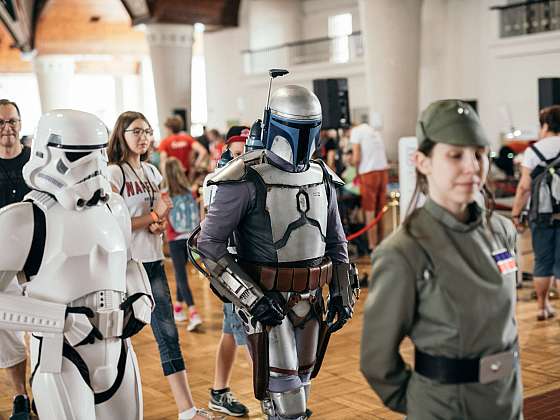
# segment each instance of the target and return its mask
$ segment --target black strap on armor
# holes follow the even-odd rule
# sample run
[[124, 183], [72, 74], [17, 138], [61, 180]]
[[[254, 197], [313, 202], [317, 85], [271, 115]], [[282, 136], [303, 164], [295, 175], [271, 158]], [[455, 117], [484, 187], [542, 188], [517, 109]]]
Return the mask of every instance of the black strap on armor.
[[479, 372], [480, 358], [468, 359], [454, 359], [441, 356], [433, 356], [423, 352], [415, 347], [415, 371], [423, 376], [443, 384], [455, 384], [479, 382]]
[[124, 170], [121, 164], [118, 164], [118, 166], [120, 169], [122, 174], [123, 180], [122, 186], [121, 187], [119, 191], [119, 195], [123, 196], [123, 194], [126, 182], [126, 179]]
[[45, 213], [31, 200], [24, 200], [32, 204], [34, 224], [32, 241], [30, 250], [24, 265], [23, 271], [28, 279], [37, 274], [39, 270], [43, 257], [46, 238], [46, 220]]
[[41, 336], [37, 336], [33, 334], [32, 335], [33, 337], [39, 340], [39, 344], [37, 361], [34, 367], [33, 366], [33, 370], [29, 379], [29, 384], [31, 388], [32, 386], [33, 379], [39, 367], [41, 358], [42, 348], [43, 339]]
[[110, 388], [105, 391], [99, 393], [95, 393], [95, 404], [100, 404], [110, 399], [116, 393], [120, 386], [124, 377], [125, 370], [126, 366], [127, 356], [127, 348], [125, 344], [125, 340], [121, 340], [121, 350], [117, 366], [117, 376], [114, 382]]
[[[127, 348], [124, 340], [121, 340], [121, 350], [117, 366], [117, 375], [114, 382], [109, 389], [99, 393], [94, 393], [94, 401], [96, 405], [101, 404], [109, 400], [118, 390], [123, 380], [126, 366], [127, 356]], [[63, 356], [76, 367], [85, 384], [93, 391], [94, 391], [91, 384], [89, 368], [86, 363], [76, 349], [66, 342], [63, 342]], [[30, 378], [30, 385], [32, 386], [33, 379], [40, 365], [43, 337], [32, 335], [39, 340], [39, 349], [38, 362], [34, 367], [33, 372]]]

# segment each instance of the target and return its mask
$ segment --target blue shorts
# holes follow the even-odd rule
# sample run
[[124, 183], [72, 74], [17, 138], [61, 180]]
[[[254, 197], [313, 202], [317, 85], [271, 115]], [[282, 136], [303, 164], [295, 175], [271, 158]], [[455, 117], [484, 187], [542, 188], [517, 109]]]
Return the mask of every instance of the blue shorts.
[[240, 346], [247, 344], [247, 335], [245, 329], [241, 320], [234, 310], [233, 304], [229, 303], [225, 303], [223, 309], [224, 316], [223, 325], [223, 333], [228, 334], [232, 334], [237, 345]]
[[533, 246], [535, 265], [534, 263], [533, 275], [537, 277], [548, 277], [553, 275], [557, 278], [560, 278], [560, 220], [554, 220], [552, 225], [541, 226], [534, 224], [531, 225], [532, 246]]

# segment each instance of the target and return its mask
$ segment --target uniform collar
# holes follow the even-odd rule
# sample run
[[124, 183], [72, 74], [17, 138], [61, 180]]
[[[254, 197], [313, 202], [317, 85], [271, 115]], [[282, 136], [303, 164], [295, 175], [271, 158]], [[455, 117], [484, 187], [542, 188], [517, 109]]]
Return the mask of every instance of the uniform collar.
[[429, 197], [423, 207], [432, 217], [442, 224], [453, 230], [460, 232], [468, 232], [477, 228], [482, 222], [483, 211], [476, 202], [473, 202], [468, 205], [468, 209], [470, 216], [469, 221], [465, 223], [460, 221], [446, 209], [438, 205], [431, 199]]

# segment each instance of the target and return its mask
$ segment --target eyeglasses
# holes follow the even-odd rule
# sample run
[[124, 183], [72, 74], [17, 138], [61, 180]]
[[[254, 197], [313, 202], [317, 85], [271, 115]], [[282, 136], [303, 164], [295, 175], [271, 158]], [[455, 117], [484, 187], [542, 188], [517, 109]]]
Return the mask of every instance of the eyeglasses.
[[15, 119], [5, 120], [0, 119], [0, 130], [2, 127], [3, 129], [5, 125], [8, 124], [13, 128], [17, 127], [16, 126], [20, 121], [19, 119]]
[[123, 130], [126, 132], [132, 132], [134, 136], [139, 137], [141, 137], [142, 134], [144, 134], [148, 137], [153, 135], [153, 129], [149, 128], [145, 129], [138, 128], [134, 128], [134, 129]]

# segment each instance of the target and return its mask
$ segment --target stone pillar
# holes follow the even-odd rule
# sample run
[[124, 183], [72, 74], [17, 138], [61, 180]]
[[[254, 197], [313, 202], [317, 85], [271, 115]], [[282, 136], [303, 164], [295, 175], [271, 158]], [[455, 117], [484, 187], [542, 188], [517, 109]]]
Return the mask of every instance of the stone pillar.
[[72, 81], [75, 70], [75, 62], [73, 56], [55, 55], [39, 55], [33, 59], [33, 68], [37, 79], [42, 113], [46, 112], [53, 109], [72, 108]]
[[418, 0], [360, 0], [359, 6], [362, 32], [365, 55], [366, 85], [371, 122], [380, 124], [389, 159], [397, 159], [398, 138], [414, 135], [418, 109], [418, 90], [421, 8], [422, 2]]
[[193, 25], [162, 24], [147, 24], [146, 33], [152, 66], [154, 85], [156, 94], [157, 110], [160, 130], [163, 134], [163, 124], [166, 118], [173, 114], [176, 109], [186, 110], [187, 116], [187, 127], [189, 131], [191, 106], [191, 69], [193, 34]]

